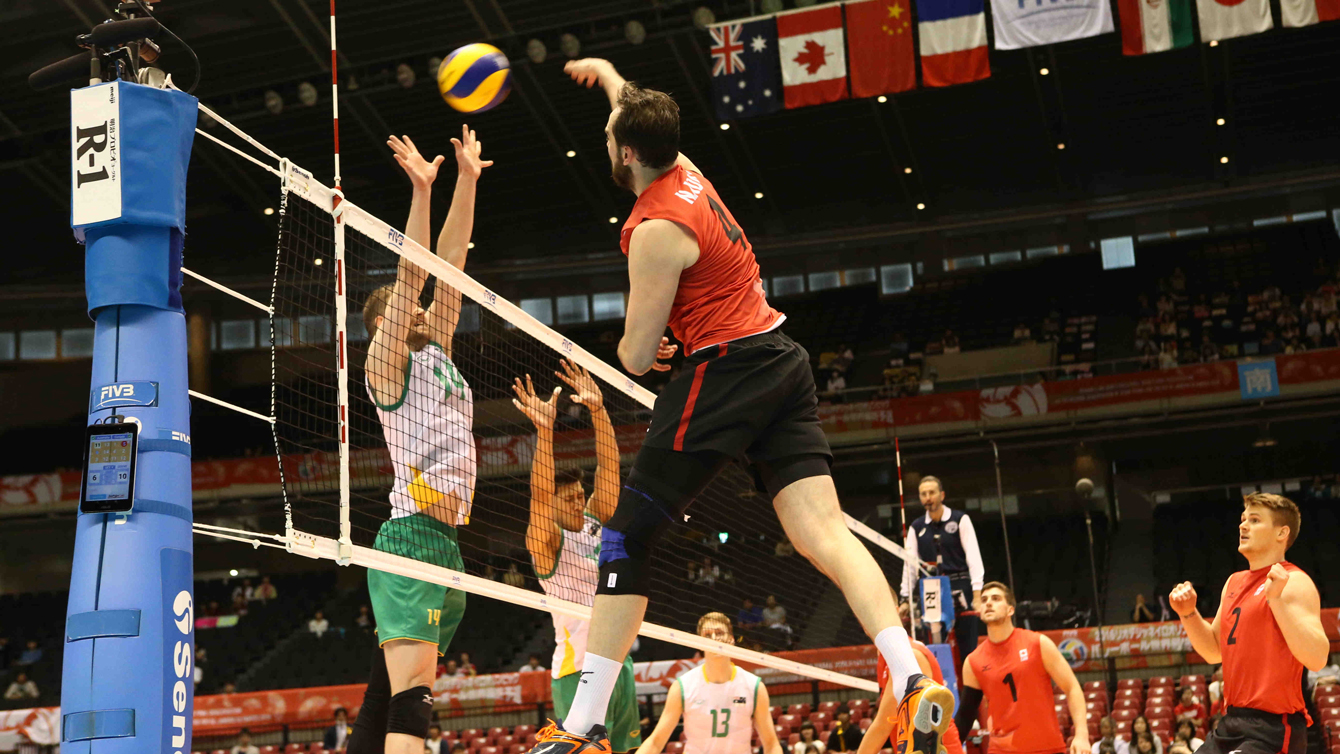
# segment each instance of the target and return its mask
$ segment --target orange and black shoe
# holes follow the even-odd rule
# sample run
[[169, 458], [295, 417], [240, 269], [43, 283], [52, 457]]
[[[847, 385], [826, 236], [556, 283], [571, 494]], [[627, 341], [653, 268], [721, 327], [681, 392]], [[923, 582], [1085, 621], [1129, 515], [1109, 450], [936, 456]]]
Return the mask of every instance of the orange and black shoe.
[[585, 736], [571, 733], [563, 729], [561, 723], [554, 723], [551, 719], [550, 724], [537, 733], [537, 745], [526, 754], [613, 754], [605, 725], [595, 725]]
[[897, 718], [899, 723], [897, 744], [894, 754], [947, 754], [944, 739], [949, 726], [953, 724], [954, 697], [950, 690], [925, 676], [917, 674], [910, 677], [907, 684], [908, 689], [899, 706]]

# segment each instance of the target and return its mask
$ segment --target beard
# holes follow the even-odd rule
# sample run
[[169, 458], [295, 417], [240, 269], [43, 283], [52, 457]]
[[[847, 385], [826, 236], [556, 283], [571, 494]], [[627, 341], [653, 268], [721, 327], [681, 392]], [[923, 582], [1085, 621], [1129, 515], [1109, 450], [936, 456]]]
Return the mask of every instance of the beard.
[[415, 330], [411, 330], [406, 336], [405, 341], [411, 352], [418, 352], [428, 345], [431, 340], [428, 334]]
[[633, 172], [631, 166], [615, 163], [612, 166], [612, 180], [618, 187], [629, 190], [633, 190]]

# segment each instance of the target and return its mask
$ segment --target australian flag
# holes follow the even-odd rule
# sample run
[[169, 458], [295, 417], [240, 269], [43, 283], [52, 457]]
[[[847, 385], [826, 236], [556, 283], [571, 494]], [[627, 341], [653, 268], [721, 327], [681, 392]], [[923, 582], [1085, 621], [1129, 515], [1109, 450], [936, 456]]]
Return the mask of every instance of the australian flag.
[[723, 121], [772, 113], [784, 108], [775, 18], [768, 18], [741, 23], [726, 23], [709, 27], [713, 93], [718, 118]]

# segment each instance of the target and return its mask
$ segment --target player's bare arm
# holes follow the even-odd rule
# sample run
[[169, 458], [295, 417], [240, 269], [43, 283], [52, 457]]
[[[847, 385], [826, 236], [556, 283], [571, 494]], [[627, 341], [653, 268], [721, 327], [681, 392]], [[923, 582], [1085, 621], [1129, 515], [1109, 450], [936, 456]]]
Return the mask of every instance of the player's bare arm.
[[[396, 280], [384, 314], [369, 345], [366, 366], [368, 380], [378, 402], [389, 405], [399, 400], [410, 358], [410, 348], [405, 339], [422, 314], [419, 309], [419, 298], [427, 277], [425, 270], [402, 256], [399, 261]], [[444, 158], [439, 156], [430, 162], [422, 157], [408, 136], [402, 138], [391, 136], [387, 143], [394, 153], [394, 157], [410, 179], [413, 190], [410, 210], [405, 235], [426, 248], [429, 242], [431, 189]]]
[[620, 455], [612, 422], [603, 402], [603, 395], [598, 383], [586, 369], [562, 358], [559, 371], [554, 373], [573, 390], [572, 400], [586, 407], [590, 415], [595, 437], [597, 465], [594, 477], [593, 490], [587, 510], [603, 525], [608, 521], [617, 507], [620, 490]]
[[[1051, 639], [1044, 635], [1039, 635], [1039, 642], [1042, 662], [1052, 680], [1065, 694], [1070, 715], [1072, 720], [1083, 721], [1087, 716], [1086, 702], [1081, 685], [1069, 664]], [[1080, 725], [1075, 727], [1075, 733], [1070, 746], [1070, 754], [1090, 754], [1091, 748], [1087, 727]]]
[[524, 383], [519, 377], [514, 380], [514, 405], [534, 423], [537, 433], [530, 478], [531, 503], [526, 542], [536, 573], [547, 573], [553, 570], [561, 540], [561, 534], [557, 519], [553, 451], [553, 427], [557, 414], [557, 402], [562, 388], [556, 387], [548, 400], [543, 400], [535, 393], [530, 375], [526, 375]]
[[1301, 571], [1289, 571], [1277, 562], [1272, 566], [1267, 578], [1266, 600], [1292, 654], [1309, 670], [1316, 671], [1327, 665], [1330, 643], [1320, 618], [1320, 598], [1315, 584], [1307, 574]]
[[777, 737], [770, 710], [770, 697], [766, 687], [762, 683], [758, 684], [753, 718], [753, 722], [762, 744], [763, 754], [783, 754], [783, 749]]
[[634, 375], [641, 375], [652, 369], [665, 372], [671, 367], [657, 361], [673, 355], [675, 348], [663, 337], [682, 271], [697, 261], [699, 250], [696, 239], [688, 230], [670, 220], [652, 219], [640, 223], [632, 234], [629, 247], [630, 292], [625, 325], [625, 333], [618, 346], [618, 356], [625, 369]]
[[[856, 754], [875, 754], [883, 748], [885, 743], [890, 739], [899, 703], [898, 697], [893, 690], [893, 680], [891, 676], [881, 696], [879, 705], [871, 724], [864, 734]], [[921, 673], [928, 677], [934, 677], [934, 672], [927, 658], [920, 652], [914, 652]]]
[[[436, 253], [449, 264], [458, 269], [464, 270], [473, 227], [477, 182], [484, 168], [493, 165], [492, 161], [482, 159], [482, 144], [468, 125], [463, 125], [461, 137], [451, 139], [454, 148], [458, 169], [457, 179], [449, 212], [438, 237]], [[440, 280], [433, 304], [428, 309], [426, 318], [431, 336], [451, 356], [454, 333], [459, 320], [461, 305], [461, 293]]]
[[[600, 86], [607, 96], [612, 110], [616, 107], [619, 92], [626, 82], [609, 61], [597, 58], [587, 58], [567, 62], [564, 69], [576, 82], [589, 88]], [[675, 163], [700, 174], [703, 174], [687, 157], [680, 153]]]
[[[1217, 612], [1213, 622], [1206, 622], [1197, 609], [1197, 594], [1190, 582], [1183, 582], [1172, 589], [1169, 598], [1170, 606], [1180, 619], [1194, 650], [1210, 664], [1219, 664], [1222, 660], [1219, 642], [1220, 612]], [[1227, 581], [1221, 591], [1220, 607], [1222, 607], [1227, 593]]]
[[[636, 754], [660, 754], [663, 750], [671, 735], [678, 724], [683, 710], [683, 691], [679, 680], [675, 680], [668, 691], [662, 713], [653, 731], [636, 750]], [[769, 708], [764, 706], [765, 712]]]

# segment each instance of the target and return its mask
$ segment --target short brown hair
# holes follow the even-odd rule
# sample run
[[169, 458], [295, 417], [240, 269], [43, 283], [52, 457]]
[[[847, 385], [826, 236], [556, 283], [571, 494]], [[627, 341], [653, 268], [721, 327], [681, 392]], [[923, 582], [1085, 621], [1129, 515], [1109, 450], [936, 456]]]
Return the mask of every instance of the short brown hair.
[[554, 477], [555, 487], [559, 487], [574, 483], [580, 483], [584, 481], [585, 477], [585, 473], [583, 469], [579, 467], [568, 467], [556, 471]]
[[1266, 508], [1270, 510], [1273, 523], [1277, 526], [1286, 526], [1289, 530], [1289, 535], [1286, 546], [1286, 550], [1293, 546], [1298, 536], [1301, 524], [1301, 514], [1296, 504], [1287, 498], [1279, 495], [1268, 493], [1252, 493], [1244, 497], [1244, 510], [1248, 507], [1256, 505]]
[[394, 284], [388, 284], [374, 290], [365, 301], [363, 308], [363, 319], [369, 338], [373, 337], [377, 331], [376, 321], [378, 317], [384, 316], [387, 307], [394, 290]]
[[679, 153], [680, 123], [678, 104], [666, 93], [643, 88], [632, 82], [627, 82], [620, 91], [616, 103], [620, 111], [612, 125], [612, 135], [617, 146], [627, 146], [635, 151], [640, 162], [649, 169], [665, 169], [675, 162]]
[[716, 622], [720, 623], [733, 632], [732, 622], [728, 616], [720, 612], [709, 612], [701, 617], [698, 622], [697, 631], [700, 635], [705, 625], [710, 622]]
[[944, 492], [944, 486], [942, 482], [938, 477], [931, 475], [924, 475], [921, 479], [917, 487], [927, 482], [932, 482], [936, 484], [939, 491]]
[[998, 589], [1004, 594], [1007, 602], [1011, 607], [1017, 607], [1016, 597], [1012, 589], [1007, 585], [1001, 582], [993, 581], [984, 584], [980, 590], [983, 594], [990, 589]]

